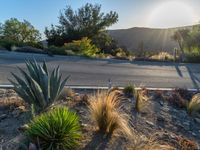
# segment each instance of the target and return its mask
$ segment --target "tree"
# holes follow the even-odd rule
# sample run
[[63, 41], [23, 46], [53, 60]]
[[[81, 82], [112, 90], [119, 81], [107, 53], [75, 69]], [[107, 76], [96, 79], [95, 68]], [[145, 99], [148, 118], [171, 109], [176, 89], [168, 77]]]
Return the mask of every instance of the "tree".
[[74, 40], [79, 40], [84, 37], [88, 37], [88, 38], [92, 39], [103, 31], [105, 31], [105, 29], [118, 21], [118, 15], [116, 12], [110, 11], [109, 13], [105, 14], [101, 11], [101, 5], [96, 4], [94, 5], [87, 3], [86, 5], [80, 8], [76, 11], [74, 11], [69, 5], [64, 11], [64, 13], [61, 13], [59, 17], [59, 25], [57, 26], [51, 26], [51, 29], [46, 28], [45, 30], [45, 34], [48, 40], [49, 44], [60, 45], [60, 43], [64, 44], [65, 43], [70, 42]]
[[187, 37], [188, 39], [189, 30], [187, 29], [181, 29], [176, 31], [175, 31], [172, 37], [172, 39], [176, 41], [178, 44], [182, 54], [181, 59], [183, 60], [185, 56], [183, 55], [185, 55], [184, 52], [184, 42], [185, 44]]
[[29, 42], [33, 42], [31, 43], [38, 42], [40, 39], [40, 35], [39, 31], [32, 26], [29, 22], [25, 20], [22, 22], [18, 21], [16, 18], [12, 18], [10, 19], [5, 21], [5, 22], [2, 26], [0, 30], [3, 37], [3, 38], [11, 40], [18, 42], [23, 42], [21, 43]]

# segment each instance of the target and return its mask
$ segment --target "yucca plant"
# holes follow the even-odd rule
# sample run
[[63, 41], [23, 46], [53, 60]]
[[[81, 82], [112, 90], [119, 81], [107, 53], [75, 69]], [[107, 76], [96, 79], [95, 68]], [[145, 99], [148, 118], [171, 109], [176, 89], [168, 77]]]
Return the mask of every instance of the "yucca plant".
[[20, 77], [13, 73], [12, 74], [16, 81], [10, 80], [10, 82], [14, 85], [14, 89], [16, 92], [23, 100], [32, 105], [33, 104], [38, 111], [45, 109], [47, 107], [53, 103], [59, 96], [68, 78], [68, 77], [61, 81], [61, 78], [60, 71], [59, 67], [55, 68], [51, 74], [48, 73], [47, 67], [45, 62], [44, 61], [42, 65], [38, 64], [35, 60], [33, 61], [26, 61], [27, 72], [20, 68], [18, 68], [22, 75], [22, 77]]
[[191, 114], [199, 113], [200, 111], [200, 93], [196, 94], [192, 97], [192, 98], [187, 107], [188, 112], [191, 116]]
[[41, 149], [50, 150], [61, 150], [72, 149], [76, 147], [81, 136], [80, 126], [79, 122], [79, 118], [76, 113], [69, 110], [68, 108], [64, 107], [58, 107], [48, 112], [42, 114], [36, 117], [30, 122], [28, 130], [26, 131], [26, 135], [33, 141], [31, 142], [38, 143], [38, 145], [37, 146], [43, 148]]
[[114, 133], [120, 133], [118, 134], [123, 135], [126, 137], [130, 136], [131, 138], [132, 134], [131, 128], [129, 124], [129, 120], [128, 116], [124, 113], [123, 112], [120, 107], [120, 99], [119, 94], [118, 94], [114, 91], [112, 92], [99, 92], [95, 95], [90, 97], [90, 103], [89, 108], [92, 118], [96, 124], [96, 127], [97, 125], [99, 131], [105, 134], [109, 134], [111, 135], [115, 130], [116, 132]]

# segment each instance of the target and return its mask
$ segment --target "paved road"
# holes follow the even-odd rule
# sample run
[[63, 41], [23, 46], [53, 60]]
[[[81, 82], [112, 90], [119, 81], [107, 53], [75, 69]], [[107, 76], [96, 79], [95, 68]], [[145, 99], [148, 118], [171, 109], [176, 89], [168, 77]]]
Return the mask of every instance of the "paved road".
[[49, 57], [45, 55], [33, 54], [29, 54], [10, 52], [4, 52], [0, 51], [0, 84], [9, 84], [8, 78], [11, 78], [10, 72], [19, 73], [16, 67], [17, 66], [21, 67], [25, 69], [24, 58], [35, 58], [41, 61], [41, 60], [46, 59], [47, 63], [50, 70], [58, 65], [60, 66], [63, 76], [71, 75], [70, 79], [68, 82], [69, 85], [95, 86], [108, 86], [108, 80], [111, 79], [112, 84], [118, 86], [124, 86], [130, 83], [134, 83], [138, 86], [157, 87], [166, 87], [170, 88], [173, 87], [192, 88], [196, 88], [200, 87], [200, 64], [182, 64], [172, 63], [150, 62], [132, 62], [116, 60], [105, 60], [97, 59], [99, 60], [76, 57], [65, 57], [61, 56]]

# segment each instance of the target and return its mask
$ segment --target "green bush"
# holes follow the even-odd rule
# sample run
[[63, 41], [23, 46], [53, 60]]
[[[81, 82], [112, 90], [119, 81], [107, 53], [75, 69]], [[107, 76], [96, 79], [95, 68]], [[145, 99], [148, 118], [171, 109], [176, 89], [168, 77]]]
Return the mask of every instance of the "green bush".
[[130, 84], [128, 85], [123, 89], [123, 93], [128, 97], [130, 97], [134, 96], [135, 92], [135, 86]]
[[200, 61], [200, 48], [194, 47], [190, 49], [190, 51], [185, 52], [185, 54], [186, 62], [197, 63], [199, 63]]
[[51, 46], [48, 48], [48, 51], [52, 53], [52, 54], [61, 55], [75, 55], [75, 52], [71, 50], [67, 50], [65, 47], [61, 47]]
[[99, 51], [99, 49], [93, 44], [92, 44], [91, 40], [86, 37], [84, 38], [83, 38], [80, 40], [73, 41], [72, 43], [65, 43], [64, 47], [67, 49], [72, 50], [78, 53], [78, 54], [91, 57], [96, 55]]
[[38, 143], [38, 147], [42, 147], [40, 148], [47, 150], [61, 150], [72, 149], [76, 147], [81, 136], [80, 128], [79, 119], [75, 112], [71, 112], [68, 108], [62, 107], [58, 107], [51, 111], [43, 114], [34, 118], [29, 125], [29, 129], [26, 132], [26, 134], [33, 142]]
[[12, 47], [16, 46], [19, 47], [17, 46], [21, 46], [24, 44], [14, 41], [15, 40], [4, 39], [0, 39], [0, 47], [6, 48], [8, 50], [12, 50]]
[[55, 68], [51, 74], [51, 76], [49, 73], [45, 62], [44, 61], [42, 65], [39, 64], [35, 61], [28, 61], [27, 60], [26, 65], [28, 72], [25, 72], [23, 69], [19, 68], [20, 73], [21, 72], [22, 76], [21, 78], [13, 73], [12, 74], [16, 81], [17, 82], [15, 82], [11, 80], [9, 81], [14, 85], [14, 89], [17, 94], [21, 97], [28, 103], [32, 105], [32, 103], [37, 110], [35, 111], [40, 111], [46, 108], [51, 105], [54, 101], [58, 99], [61, 92], [68, 78], [68, 76], [65, 80], [61, 81], [61, 77], [59, 67]]

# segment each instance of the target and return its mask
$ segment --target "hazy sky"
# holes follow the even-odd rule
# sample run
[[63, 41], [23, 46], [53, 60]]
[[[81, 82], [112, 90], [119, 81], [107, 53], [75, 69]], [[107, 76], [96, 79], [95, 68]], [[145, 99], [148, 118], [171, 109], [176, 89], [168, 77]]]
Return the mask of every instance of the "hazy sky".
[[119, 22], [111, 27], [111, 29], [127, 28], [134, 27], [147, 27], [162, 28], [179, 26], [193, 24], [200, 20], [200, 0], [1, 0], [0, 5], [0, 22], [3, 22], [7, 19], [13, 17], [17, 18], [21, 20], [25, 19], [29, 21], [38, 29], [43, 32], [45, 27], [51, 24], [57, 24], [58, 20], [59, 12], [63, 10], [66, 5], [71, 5], [75, 9], [76, 9], [88, 2], [93, 4], [97, 3], [102, 5], [102, 11], [107, 12], [111, 10], [116, 11], [119, 15]]

